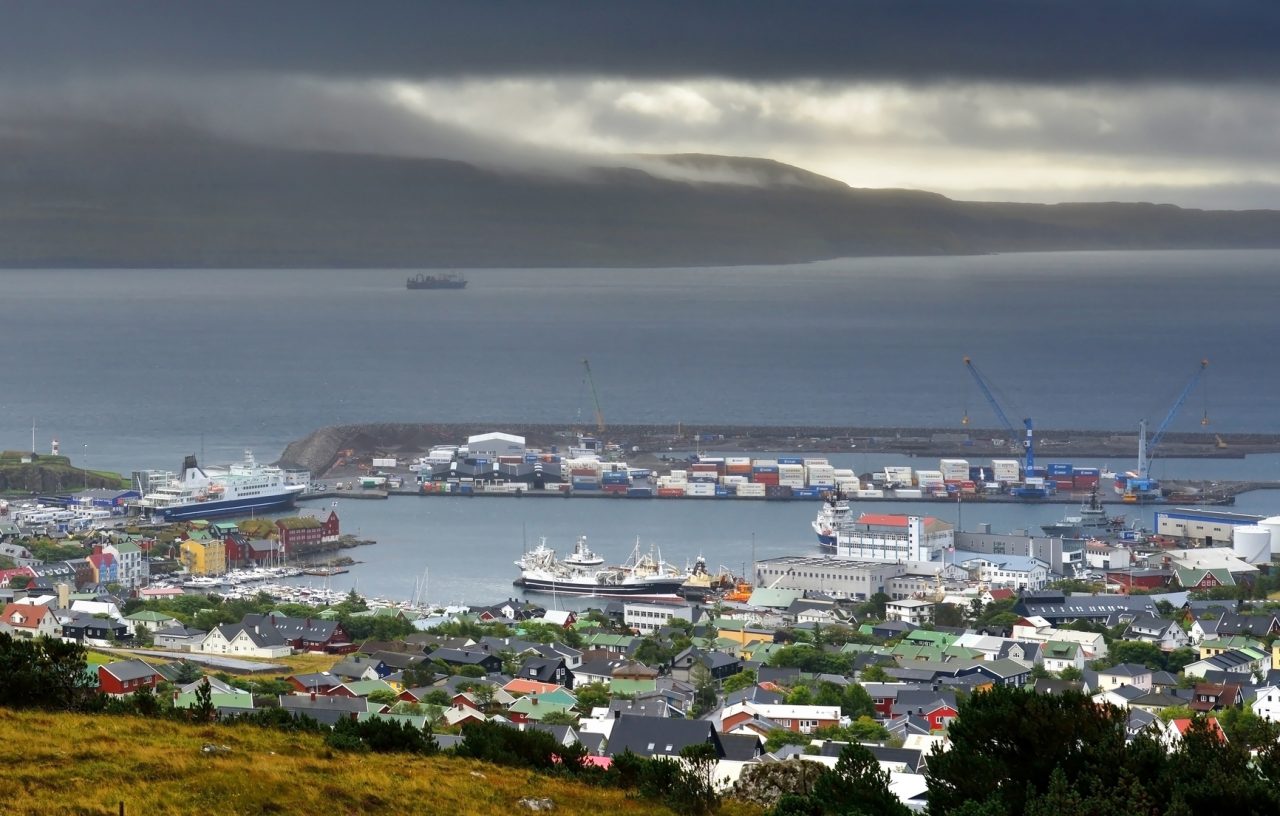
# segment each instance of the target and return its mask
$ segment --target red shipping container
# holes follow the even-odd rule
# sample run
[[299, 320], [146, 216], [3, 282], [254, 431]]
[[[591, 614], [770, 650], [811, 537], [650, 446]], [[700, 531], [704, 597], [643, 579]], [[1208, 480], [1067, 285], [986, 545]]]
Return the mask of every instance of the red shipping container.
[[1064, 490], [1069, 491], [1074, 488], [1073, 480], [1065, 479], [1054, 480], [1058, 490]]
[[603, 492], [618, 495], [625, 495], [629, 489], [627, 485], [621, 485], [607, 484], [603, 486]]
[[573, 468], [569, 471], [571, 476], [582, 476], [591, 477], [598, 476], [598, 472], [596, 470], [589, 468]]
[[656, 494], [660, 497], [669, 498], [679, 498], [684, 497], [685, 493], [683, 489], [681, 488], [659, 487]]
[[751, 480], [754, 483], [778, 486], [780, 477], [778, 473], [753, 473]]

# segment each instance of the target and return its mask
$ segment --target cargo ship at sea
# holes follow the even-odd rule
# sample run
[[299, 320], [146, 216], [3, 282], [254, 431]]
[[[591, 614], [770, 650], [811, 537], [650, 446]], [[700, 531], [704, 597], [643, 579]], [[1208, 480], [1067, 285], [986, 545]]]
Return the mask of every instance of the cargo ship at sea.
[[452, 273], [437, 275], [425, 275], [420, 273], [415, 276], [407, 278], [406, 287], [411, 290], [424, 289], [442, 289], [455, 290], [467, 288], [467, 280], [459, 275]]
[[621, 596], [674, 597], [690, 576], [664, 561], [656, 550], [642, 554], [638, 540], [628, 560], [619, 566], [589, 567], [579, 566], [556, 558], [555, 551], [542, 540], [537, 547], [525, 553], [515, 563], [522, 573], [513, 583], [527, 591], [605, 597]]
[[288, 508], [306, 488], [306, 482], [291, 483], [285, 471], [278, 467], [256, 463], [251, 451], [246, 450], [244, 462], [223, 468], [202, 468], [194, 455], [185, 457], [180, 475], [164, 471], [148, 471], [135, 473], [135, 480], [142, 496], [134, 505], [141, 514], [157, 520], [175, 521], [267, 512]]

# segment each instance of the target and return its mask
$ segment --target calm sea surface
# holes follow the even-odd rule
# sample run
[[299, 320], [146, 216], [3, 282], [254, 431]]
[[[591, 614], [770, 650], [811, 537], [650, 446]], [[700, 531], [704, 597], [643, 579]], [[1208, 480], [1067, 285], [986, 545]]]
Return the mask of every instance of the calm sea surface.
[[[1205, 383], [1172, 427], [1191, 431], [1206, 408], [1219, 431], [1280, 431], [1280, 251], [1053, 253], [974, 257], [857, 259], [788, 267], [634, 270], [476, 270], [465, 292], [406, 291], [400, 270], [190, 271], [154, 270], [0, 271], [0, 447], [27, 449], [34, 417], [41, 451], [56, 436], [64, 452], [101, 469], [176, 468], [184, 454], [204, 450], [208, 462], [238, 460], [246, 446], [273, 460], [288, 441], [326, 424], [377, 420], [573, 422], [593, 415], [580, 361], [589, 356], [606, 417], [614, 422], [915, 425], [957, 427], [966, 407], [980, 425], [996, 425], [960, 362], [970, 354], [998, 388], [1012, 416], [1031, 415], [1040, 427], [1132, 428], [1142, 416], [1158, 422], [1203, 356], [1212, 361]], [[433, 601], [507, 593], [523, 537], [565, 547], [580, 533], [613, 558], [623, 557], [637, 536], [679, 563], [698, 554], [738, 568], [749, 559], [753, 532], [759, 556], [810, 549], [812, 505], [407, 499], [343, 505], [343, 518], [380, 544], [357, 553], [366, 562], [347, 576], [371, 592], [407, 597], [424, 568], [430, 571]], [[1280, 477], [1274, 456], [1157, 469], [1157, 475]], [[1061, 516], [1059, 508], [995, 507], [964, 522], [991, 521], [997, 529], [1032, 526]], [[1280, 498], [1257, 493], [1243, 500], [1268, 513]]]

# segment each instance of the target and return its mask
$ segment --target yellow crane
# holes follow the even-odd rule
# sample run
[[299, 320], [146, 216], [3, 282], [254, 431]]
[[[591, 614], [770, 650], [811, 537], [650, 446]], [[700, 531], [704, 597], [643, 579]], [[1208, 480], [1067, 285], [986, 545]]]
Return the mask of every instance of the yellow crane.
[[584, 358], [582, 361], [584, 367], [585, 379], [590, 388], [593, 399], [595, 411], [596, 430], [602, 441], [606, 428], [604, 416], [601, 407], [588, 359]]

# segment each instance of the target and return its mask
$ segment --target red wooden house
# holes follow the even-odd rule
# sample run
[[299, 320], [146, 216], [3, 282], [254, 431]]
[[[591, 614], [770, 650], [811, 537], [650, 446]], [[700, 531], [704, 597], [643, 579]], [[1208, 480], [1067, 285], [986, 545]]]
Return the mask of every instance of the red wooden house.
[[98, 672], [99, 686], [103, 693], [116, 696], [122, 696], [134, 693], [138, 689], [146, 687], [153, 688], [165, 678], [145, 661], [134, 659], [115, 662], [99, 666]]

